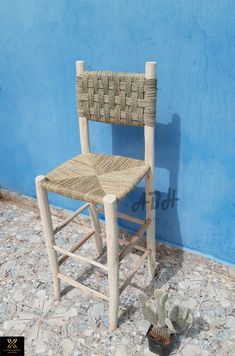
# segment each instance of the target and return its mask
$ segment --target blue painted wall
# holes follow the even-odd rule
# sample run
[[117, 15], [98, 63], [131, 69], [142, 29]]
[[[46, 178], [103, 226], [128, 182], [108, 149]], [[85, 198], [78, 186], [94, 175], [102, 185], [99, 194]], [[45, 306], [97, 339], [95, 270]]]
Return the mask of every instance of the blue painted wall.
[[[235, 239], [235, 191], [234, 187], [235, 175], [235, 64], [235, 28], [234, 24], [235, 8], [234, 1], [206, 0], [151, 0], [147, 1], [61, 0], [2, 0], [0, 8], [0, 121], [0, 183], [1, 187], [35, 197], [34, 177], [39, 174], [45, 174], [63, 161], [80, 153], [79, 135], [76, 116], [75, 85], [75, 59], [87, 60], [89, 70], [144, 71], [144, 61], [156, 60], [158, 64], [158, 111], [156, 141], [156, 185], [161, 204], [157, 211], [157, 234], [160, 239], [204, 253], [229, 263], [234, 263]], [[132, 155], [141, 158], [143, 145], [141, 128], [130, 128], [92, 123], [91, 130], [94, 151]], [[138, 214], [142, 215], [141, 206], [132, 205], [138, 201], [143, 191], [143, 183], [120, 206], [127, 212], [139, 207]], [[78, 204], [55, 196], [49, 196], [52, 203], [73, 209]], [[175, 190], [177, 201], [167, 207], [167, 192]]]

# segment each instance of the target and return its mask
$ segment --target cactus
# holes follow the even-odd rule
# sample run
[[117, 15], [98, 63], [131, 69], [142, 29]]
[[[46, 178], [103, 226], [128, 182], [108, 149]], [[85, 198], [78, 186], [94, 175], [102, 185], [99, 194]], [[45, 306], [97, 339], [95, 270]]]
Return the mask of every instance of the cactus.
[[142, 311], [145, 319], [149, 321], [154, 327], [154, 330], [157, 335], [163, 339], [169, 339], [171, 334], [170, 330], [167, 326], [165, 321], [167, 317], [167, 312], [165, 308], [165, 304], [167, 299], [167, 295], [165, 293], [161, 293], [161, 290], [157, 295], [157, 291], [154, 292], [156, 292], [155, 296], [157, 300], [156, 312], [154, 312], [154, 311], [150, 304], [148, 303], [146, 295], [145, 296], [142, 292], [139, 296], [139, 300], [142, 306]]
[[141, 304], [144, 317], [147, 320], [152, 324], [154, 328], [154, 332], [160, 337], [165, 340], [170, 338], [171, 334], [176, 333], [182, 332], [187, 326], [193, 322], [191, 313], [189, 309], [180, 305], [174, 305], [170, 307], [166, 302], [168, 298], [168, 294], [158, 289], [154, 290], [154, 294], [156, 301], [156, 310], [155, 312], [148, 302], [147, 297], [144, 293], [139, 293], [139, 300]]

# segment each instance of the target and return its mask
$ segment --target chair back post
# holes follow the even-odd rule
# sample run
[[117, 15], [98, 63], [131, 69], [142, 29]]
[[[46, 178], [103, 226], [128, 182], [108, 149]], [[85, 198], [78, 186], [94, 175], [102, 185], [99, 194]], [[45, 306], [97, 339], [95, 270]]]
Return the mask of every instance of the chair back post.
[[[150, 126], [145, 124], [144, 128], [145, 146], [145, 162], [150, 166], [150, 170], [146, 176], [146, 218], [150, 219], [151, 222], [147, 230], [147, 247], [151, 252], [148, 258], [148, 264], [149, 276], [151, 281], [154, 277], [156, 266], [156, 252], [155, 229], [155, 210], [152, 206], [152, 198], [155, 202], [155, 188], [154, 173], [155, 169], [154, 146], [154, 126], [156, 125]], [[146, 79], [156, 79], [156, 74], [155, 70], [156, 62], [146, 62], [145, 73]]]
[[[154, 159], [154, 126], [150, 126], [146, 125], [144, 127], [145, 148], [145, 161], [151, 168], [151, 172], [154, 177], [155, 160]], [[146, 79], [155, 79], [156, 77], [156, 62], [146, 62], [145, 65], [145, 75]]]
[[[90, 147], [89, 130], [88, 121], [86, 117], [79, 117], [80, 138], [80, 140], [82, 153], [85, 154], [90, 153]], [[76, 61], [76, 74], [77, 76], [81, 74], [85, 71], [85, 61]]]

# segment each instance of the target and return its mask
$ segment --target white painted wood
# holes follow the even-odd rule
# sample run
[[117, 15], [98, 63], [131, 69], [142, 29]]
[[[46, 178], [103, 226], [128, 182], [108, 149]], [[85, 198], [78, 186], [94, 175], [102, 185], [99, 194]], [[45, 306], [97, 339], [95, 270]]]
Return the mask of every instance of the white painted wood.
[[[149, 274], [150, 280], [154, 277], [156, 265], [156, 252], [155, 229], [155, 209], [152, 203], [155, 199], [155, 187], [154, 174], [155, 168], [154, 145], [154, 127], [146, 125], [144, 126], [145, 146], [145, 162], [150, 166], [150, 170], [146, 176], [146, 219], [150, 217], [151, 222], [147, 230], [147, 249], [151, 250], [151, 253], [148, 258], [148, 264]], [[145, 77], [148, 79], [154, 79], [156, 76], [156, 62], [146, 62], [145, 69]]]
[[52, 271], [54, 290], [55, 298], [59, 300], [60, 294], [60, 282], [57, 276], [59, 271], [58, 264], [58, 257], [56, 252], [54, 251], [53, 246], [55, 244], [54, 237], [53, 228], [47, 194], [46, 190], [42, 188], [42, 184], [45, 179], [45, 176], [37, 176], [35, 181], [36, 185], [36, 189], [38, 202], [41, 218], [47, 248], [51, 270]]
[[75, 254], [65, 250], [55, 245], [53, 246], [54, 250], [55, 250], [63, 254], [76, 259], [83, 263], [88, 263], [93, 265], [106, 271], [108, 271], [108, 267], [96, 261], [86, 257], [78, 255]]
[[156, 77], [156, 62], [154, 61], [149, 61], [145, 63], [145, 75], [146, 79], [155, 79]]
[[[83, 154], [87, 154], [91, 152], [90, 147], [89, 127], [89, 123], [86, 117], [79, 117], [80, 139], [81, 146], [81, 150]], [[99, 256], [102, 252], [102, 245], [101, 230], [99, 221], [98, 216], [96, 210], [96, 205], [91, 203], [89, 208], [90, 212], [90, 216], [92, 221], [93, 228], [95, 229], [95, 237], [97, 253]], [[83, 61], [77, 61], [76, 64], [76, 71], [77, 75], [78, 75], [82, 74], [85, 70], [85, 62]]]
[[[78, 250], [93, 234], [94, 236], [95, 231], [94, 230], [92, 231], [85, 236], [72, 247], [72, 248], [68, 251], [72, 253]], [[70, 257], [65, 255], [65, 256], [62, 257], [59, 261], [59, 265], [60, 265], [66, 261], [66, 260]]]
[[[145, 161], [151, 168], [151, 172], [154, 168], [155, 159], [154, 156], [154, 127], [152, 127], [145, 125], [144, 133], [145, 135]], [[154, 171], [150, 173], [154, 174]]]
[[54, 234], [58, 233], [61, 229], [62, 229], [71, 221], [79, 214], [83, 211], [88, 208], [90, 204], [88, 203], [85, 204], [74, 212], [75, 213], [70, 214], [63, 222], [54, 229]]
[[79, 117], [79, 122], [80, 136], [81, 150], [83, 154], [87, 154], [90, 153], [90, 146], [89, 131], [88, 120], [84, 117]]
[[[89, 128], [88, 121], [86, 117], [79, 117], [79, 121], [80, 137], [81, 149], [83, 154], [85, 154], [90, 153], [90, 147], [89, 132]], [[85, 70], [85, 62], [83, 61], [76, 61], [76, 74], [77, 76], [82, 74]]]
[[137, 271], [140, 267], [144, 261], [146, 257], [150, 255], [151, 251], [150, 250], [146, 250], [144, 254], [140, 257], [138, 262], [133, 270], [127, 278], [126, 280], [120, 288], [119, 291], [119, 295], [123, 294], [122, 293], [129, 284]]
[[77, 76], [81, 74], [85, 71], [85, 61], [76, 61], [76, 74]]
[[121, 262], [124, 257], [128, 254], [137, 243], [143, 234], [146, 229], [147, 229], [151, 222], [150, 218], [149, 220], [148, 218], [146, 221], [140, 228], [132, 237], [129, 242], [122, 250], [119, 254], [119, 262]]
[[103, 198], [105, 214], [106, 228], [107, 250], [108, 271], [109, 289], [109, 329], [113, 330], [117, 328], [118, 315], [119, 299], [119, 269], [118, 244], [119, 236], [117, 221], [117, 205], [116, 198], [113, 194], [108, 194]]
[[117, 215], [118, 217], [127, 221], [133, 222], [140, 225], [144, 223], [145, 221], [146, 220], [135, 217], [129, 215], [121, 212], [118, 212]]
[[[96, 205], [91, 203], [90, 204], [89, 208], [90, 212], [90, 216], [92, 221], [93, 228], [95, 229], [95, 237], [97, 253], [99, 256], [102, 252], [102, 245], [101, 230], [99, 221], [98, 216], [96, 210]], [[84, 117], [80, 117], [79, 120], [80, 131], [80, 135], [81, 149], [83, 154], [87, 154], [90, 153], [89, 129], [88, 124], [88, 120]]]
[[96, 205], [91, 203], [89, 208], [91, 220], [92, 221], [93, 229], [95, 230], [95, 234], [96, 248], [98, 256], [102, 254], [102, 246], [101, 229], [100, 224], [97, 213], [96, 209]]
[[84, 292], [89, 294], [95, 297], [100, 298], [106, 301], [109, 301], [109, 297], [105, 295], [104, 294], [99, 292], [84, 285], [65, 275], [61, 273], [58, 273], [57, 277], [62, 280], [66, 283], [67, 283], [75, 287], [80, 289]]

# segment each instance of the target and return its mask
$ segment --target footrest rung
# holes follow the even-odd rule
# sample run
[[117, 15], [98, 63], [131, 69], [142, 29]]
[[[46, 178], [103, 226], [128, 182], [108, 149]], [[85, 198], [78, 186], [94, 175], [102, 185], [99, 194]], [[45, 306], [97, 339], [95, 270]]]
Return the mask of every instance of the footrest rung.
[[[72, 247], [72, 248], [68, 251], [72, 253], [78, 250], [93, 234], [94, 236], [95, 230], [94, 230], [92, 231], [88, 234], [85, 236]], [[60, 264], [58, 265], [60, 265], [66, 261], [69, 257], [70, 256], [66, 255], [64, 256], [60, 259], [58, 263]]]
[[[137, 224], [141, 225], [145, 222], [144, 219], [139, 218], [132, 216], [129, 215], [121, 212], [117, 212], [117, 217], [118, 217], [124, 220], [136, 223]], [[104, 209], [102, 208], [98, 208], [96, 209], [97, 213], [104, 213]]]
[[58, 233], [62, 228], [63, 228], [79, 214], [83, 211], [88, 208], [90, 204], [88, 203], [85, 204], [74, 212], [75, 213], [70, 214], [63, 222], [54, 229], [54, 234]]
[[75, 254], [65, 250], [59, 247], [54, 245], [53, 248], [55, 250], [61, 253], [70, 257], [76, 258], [77, 259], [81, 262], [84, 263], [88, 263], [100, 268], [106, 271], [108, 271], [108, 268], [104, 265], [98, 262], [88, 258], [81, 256]]
[[123, 248], [119, 255], [119, 262], [125, 257], [136, 244], [140, 238], [143, 234], [144, 232], [148, 227], [151, 221], [151, 219], [147, 219], [146, 221], [133, 236], [126, 246]]
[[57, 275], [58, 278], [71, 285], [82, 290], [87, 293], [92, 295], [93, 296], [100, 298], [106, 301], [109, 301], [109, 297], [104, 294], [97, 291], [88, 287], [73, 279], [63, 274], [59, 273]]
[[120, 288], [119, 291], [119, 295], [121, 295], [124, 290], [128, 285], [131, 281], [135, 274], [142, 264], [144, 260], [151, 252], [150, 250], [146, 250], [146, 251], [140, 258], [135, 268], [129, 276], [128, 276], [126, 280]]

